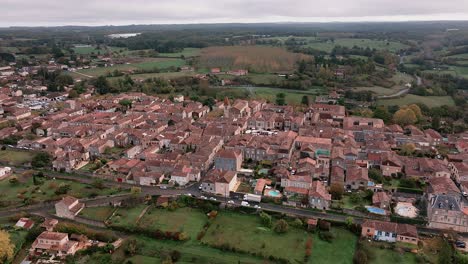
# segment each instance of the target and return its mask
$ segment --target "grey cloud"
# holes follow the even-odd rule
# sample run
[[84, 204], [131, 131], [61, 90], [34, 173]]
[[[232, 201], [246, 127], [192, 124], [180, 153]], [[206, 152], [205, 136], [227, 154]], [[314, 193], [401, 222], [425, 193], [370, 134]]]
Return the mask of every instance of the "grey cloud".
[[30, 26], [47, 25], [95, 25], [157, 23], [192, 23], [215, 22], [262, 22], [285, 21], [345, 21], [368, 20], [388, 20], [461, 19], [468, 18], [468, 0], [452, 0], [448, 1], [432, 0], [299, 0], [236, 0], [201, 0], [197, 1], [183, 0], [78, 0], [0, 0], [1, 13], [0, 18], [0, 26], [26, 25]]

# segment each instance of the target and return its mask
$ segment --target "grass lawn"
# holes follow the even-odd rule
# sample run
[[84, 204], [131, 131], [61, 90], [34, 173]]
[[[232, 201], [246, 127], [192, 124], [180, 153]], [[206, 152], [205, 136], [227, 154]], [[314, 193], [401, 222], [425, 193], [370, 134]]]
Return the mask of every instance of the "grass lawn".
[[30, 151], [23, 151], [7, 149], [8, 150], [0, 150], [0, 162], [12, 165], [22, 165], [26, 163], [30, 163], [35, 153]]
[[132, 261], [128, 263], [148, 264], [154, 264], [163, 262], [158, 258], [152, 257], [151, 257], [140, 255], [136, 255], [132, 257], [127, 259], [126, 261]]
[[110, 206], [107, 206], [103, 207], [86, 207], [80, 212], [80, 216], [90, 219], [98, 221], [104, 221], [111, 215], [115, 208]]
[[156, 68], [160, 69], [164, 69], [172, 67], [179, 67], [185, 65], [185, 61], [181, 59], [171, 59], [155, 58], [157, 59], [152, 59], [148, 61], [131, 64], [122, 64], [116, 65], [109, 67], [100, 67], [89, 69], [84, 69], [77, 72], [84, 74], [97, 77], [97, 76], [104, 75], [111, 73], [116, 70], [122, 71], [137, 70], [137, 69], [144, 70], [151, 70]]
[[379, 100], [378, 103], [380, 105], [387, 105], [385, 106], [397, 105], [401, 106], [416, 103], [421, 103], [426, 105], [430, 107], [434, 107], [438, 106], [447, 105], [451, 106], [455, 105], [455, 104], [451, 96], [421, 96], [410, 94], [408, 94], [401, 98], [390, 99], [384, 100]]
[[315, 98], [315, 95], [322, 93], [322, 88], [318, 87], [312, 89], [306, 90], [280, 89], [282, 88], [257, 87], [253, 87], [251, 88], [243, 88], [251, 92], [252, 96], [260, 99], [264, 99], [271, 102], [274, 102], [277, 94], [280, 93], [284, 93], [286, 96], [286, 103], [291, 104], [297, 105], [301, 104], [302, 97], [305, 95], [309, 96], [309, 102], [313, 102]]
[[151, 70], [155, 68], [162, 69], [173, 67], [179, 67], [185, 65], [185, 60], [179, 59], [158, 59], [154, 61], [143, 62], [135, 64], [130, 64], [132, 65], [139, 69], [147, 70]]
[[318, 236], [318, 234], [314, 234], [312, 243], [313, 245], [311, 255], [308, 263], [315, 264], [315, 263], [338, 264], [342, 264], [353, 263], [353, 258], [356, 246], [357, 238], [354, 234], [346, 230], [338, 228], [332, 228], [332, 233], [336, 236], [331, 243], [321, 240]]
[[56, 179], [56, 180], [45, 178], [38, 178], [43, 183], [40, 185], [34, 186], [32, 176], [26, 179], [22, 179], [22, 176], [18, 176], [20, 182], [16, 184], [11, 184], [8, 177], [0, 182], [0, 202], [2, 202], [4, 206], [17, 206], [22, 204], [26, 200], [32, 200], [32, 202], [37, 202], [60, 199], [61, 196], [54, 193], [61, 185], [69, 185], [70, 189], [67, 194], [80, 198], [85, 198], [97, 195], [108, 195], [118, 193], [119, 190], [111, 188], [100, 190], [88, 185], [72, 181]]
[[380, 96], [381, 95], [391, 95], [396, 93], [400, 90], [404, 88], [403, 87], [397, 86], [395, 86], [391, 88], [387, 88], [379, 86], [375, 86], [371, 87], [353, 87], [352, 90], [360, 92], [361, 91], [371, 91]]
[[147, 205], [138, 205], [138, 206], [131, 208], [119, 208], [114, 215], [109, 221], [113, 224], [111, 225], [130, 227], [135, 225], [137, 219], [143, 210], [143, 209], [147, 207]]
[[[156, 78], [171, 79], [181, 77], [191, 76], [195, 76], [197, 74], [194, 72], [166, 72], [162, 73], [155, 73], [137, 74], [133, 74], [129, 76], [133, 79], [140, 79], [142, 80], [152, 78]], [[122, 78], [124, 77], [111, 77], [107, 79], [112, 82], [117, 80]]]
[[15, 245], [14, 251], [14, 255], [16, 255], [21, 249], [26, 241], [26, 238], [28, 231], [24, 230], [12, 230], [8, 232], [10, 236], [10, 242]]
[[166, 57], [171, 57], [178, 58], [182, 56], [182, 55], [185, 57], [191, 57], [198, 56], [200, 53], [201, 49], [197, 48], [183, 48], [185, 49], [181, 52], [173, 53], [159, 53], [159, 56]]
[[418, 263], [416, 259], [416, 255], [412, 253], [406, 252], [398, 252], [398, 251], [386, 248], [381, 248], [380, 244], [388, 247], [388, 245], [383, 242], [376, 242], [364, 242], [367, 247], [371, 253], [370, 259], [369, 263], [382, 264], [393, 264], [397, 263], [414, 264]]
[[[159, 263], [162, 261], [160, 257], [162, 253], [168, 253], [174, 250], [181, 252], [181, 259], [176, 263], [188, 263], [211, 264], [226, 264], [239, 263], [246, 264], [263, 263], [267, 264], [271, 262], [250, 255], [223, 251], [205, 246], [198, 242], [180, 242], [165, 240], [157, 240], [140, 236], [135, 236], [138, 242], [138, 246], [139, 250], [138, 255], [133, 257], [143, 262], [132, 262], [135, 263]], [[149, 261], [155, 261], [153, 262], [147, 262]]]
[[218, 246], [227, 244], [230, 246], [246, 252], [259, 253], [265, 256], [273, 256], [287, 259], [294, 263], [296, 261], [303, 261], [305, 254], [305, 245], [307, 238], [312, 235], [303, 230], [295, 229], [290, 227], [289, 231], [284, 234], [278, 234], [262, 225], [258, 216], [251, 216], [225, 212], [221, 212], [208, 229], [202, 241], [209, 245]]
[[140, 220], [138, 225], [141, 227], [157, 230], [175, 232], [186, 232], [191, 239], [195, 239], [197, 235], [201, 230], [208, 219], [202, 212], [196, 209], [186, 207], [184, 208], [180, 208], [174, 211], [170, 211], [166, 209], [150, 208], [146, 213]]

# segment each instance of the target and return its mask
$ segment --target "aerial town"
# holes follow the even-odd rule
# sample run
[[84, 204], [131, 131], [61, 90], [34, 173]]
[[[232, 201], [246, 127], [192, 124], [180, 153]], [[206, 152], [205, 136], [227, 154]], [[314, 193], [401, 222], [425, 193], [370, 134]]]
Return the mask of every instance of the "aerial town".
[[[340, 55], [336, 45], [331, 56], [297, 57], [290, 71], [272, 69], [260, 74], [256, 64], [226, 67], [220, 58], [203, 65], [204, 56], [226, 52], [242, 57], [237, 51], [194, 49], [176, 60], [160, 52], [129, 55], [131, 50], [111, 52], [115, 41], [130, 41], [145, 35], [126, 32], [107, 36], [107, 43], [61, 47], [54, 46], [46, 57], [26, 55], [24, 48], [0, 51], [0, 263], [357, 263], [468, 263], [468, 174], [467, 87], [464, 77], [438, 79], [423, 70], [407, 74], [404, 61], [396, 67], [392, 56], [402, 57], [403, 51], [390, 53], [379, 63], [379, 49], [370, 50], [369, 60], [356, 60]], [[258, 35], [233, 42], [240, 49], [262, 49], [262, 41], [271, 41], [271, 36]], [[376, 86], [354, 88], [355, 76], [379, 77], [379, 83], [392, 82], [392, 88]], [[278, 78], [277, 88], [256, 83], [258, 78]], [[444, 95], [415, 95], [419, 90], [444, 90]], [[299, 80], [300, 84], [315, 87], [321, 82], [322, 88], [286, 88]], [[449, 105], [426, 103], [432, 97], [450, 101]], [[6, 34], [0, 34], [0, 44], [14, 45]], [[141, 70], [145, 63], [157, 63], [159, 68]], [[83, 48], [93, 49], [93, 53], [73, 54]], [[402, 102], [395, 108], [382, 102]], [[181, 59], [180, 65], [160, 66]], [[391, 81], [395, 76], [403, 78], [399, 82]], [[457, 86], [442, 86], [445, 81]], [[329, 64], [316, 66], [319, 60]], [[7, 58], [10, 51], [15, 61]], [[376, 67], [364, 73], [366, 67]]]

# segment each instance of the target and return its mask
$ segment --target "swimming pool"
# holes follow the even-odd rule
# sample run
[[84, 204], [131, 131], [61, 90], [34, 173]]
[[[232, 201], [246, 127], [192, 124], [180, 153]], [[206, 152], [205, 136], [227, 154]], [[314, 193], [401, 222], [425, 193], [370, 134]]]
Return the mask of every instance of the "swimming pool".
[[268, 191], [268, 196], [274, 197], [278, 197], [282, 195], [281, 194], [278, 190], [272, 190]]
[[365, 206], [366, 208], [370, 213], [382, 215], [386, 215], [386, 214], [385, 210], [377, 207], [367, 206]]

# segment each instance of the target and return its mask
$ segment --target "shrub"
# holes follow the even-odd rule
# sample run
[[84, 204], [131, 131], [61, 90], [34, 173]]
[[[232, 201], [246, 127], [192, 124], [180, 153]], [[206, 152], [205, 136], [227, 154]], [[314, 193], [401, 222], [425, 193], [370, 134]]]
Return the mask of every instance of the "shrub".
[[330, 231], [331, 227], [331, 223], [327, 221], [323, 220], [319, 220], [318, 225], [319, 229], [323, 231]]
[[353, 260], [353, 263], [356, 264], [367, 264], [368, 262], [368, 257], [365, 251], [358, 249], [355, 253]]
[[263, 224], [264, 225], [269, 228], [271, 228], [272, 224], [272, 217], [266, 213], [262, 211], [260, 214], [260, 217]]
[[277, 233], [286, 233], [288, 231], [289, 227], [288, 223], [285, 220], [281, 219], [275, 223], [274, 230]]
[[295, 219], [293, 219], [295, 220], [291, 222], [291, 225], [294, 227], [299, 228], [303, 228], [303, 221], [302, 223], [301, 219], [297, 218]]
[[333, 242], [331, 241], [335, 238], [334, 237], [333, 233], [332, 233], [328, 231], [323, 231], [319, 232], [319, 238], [324, 241], [329, 242]]

